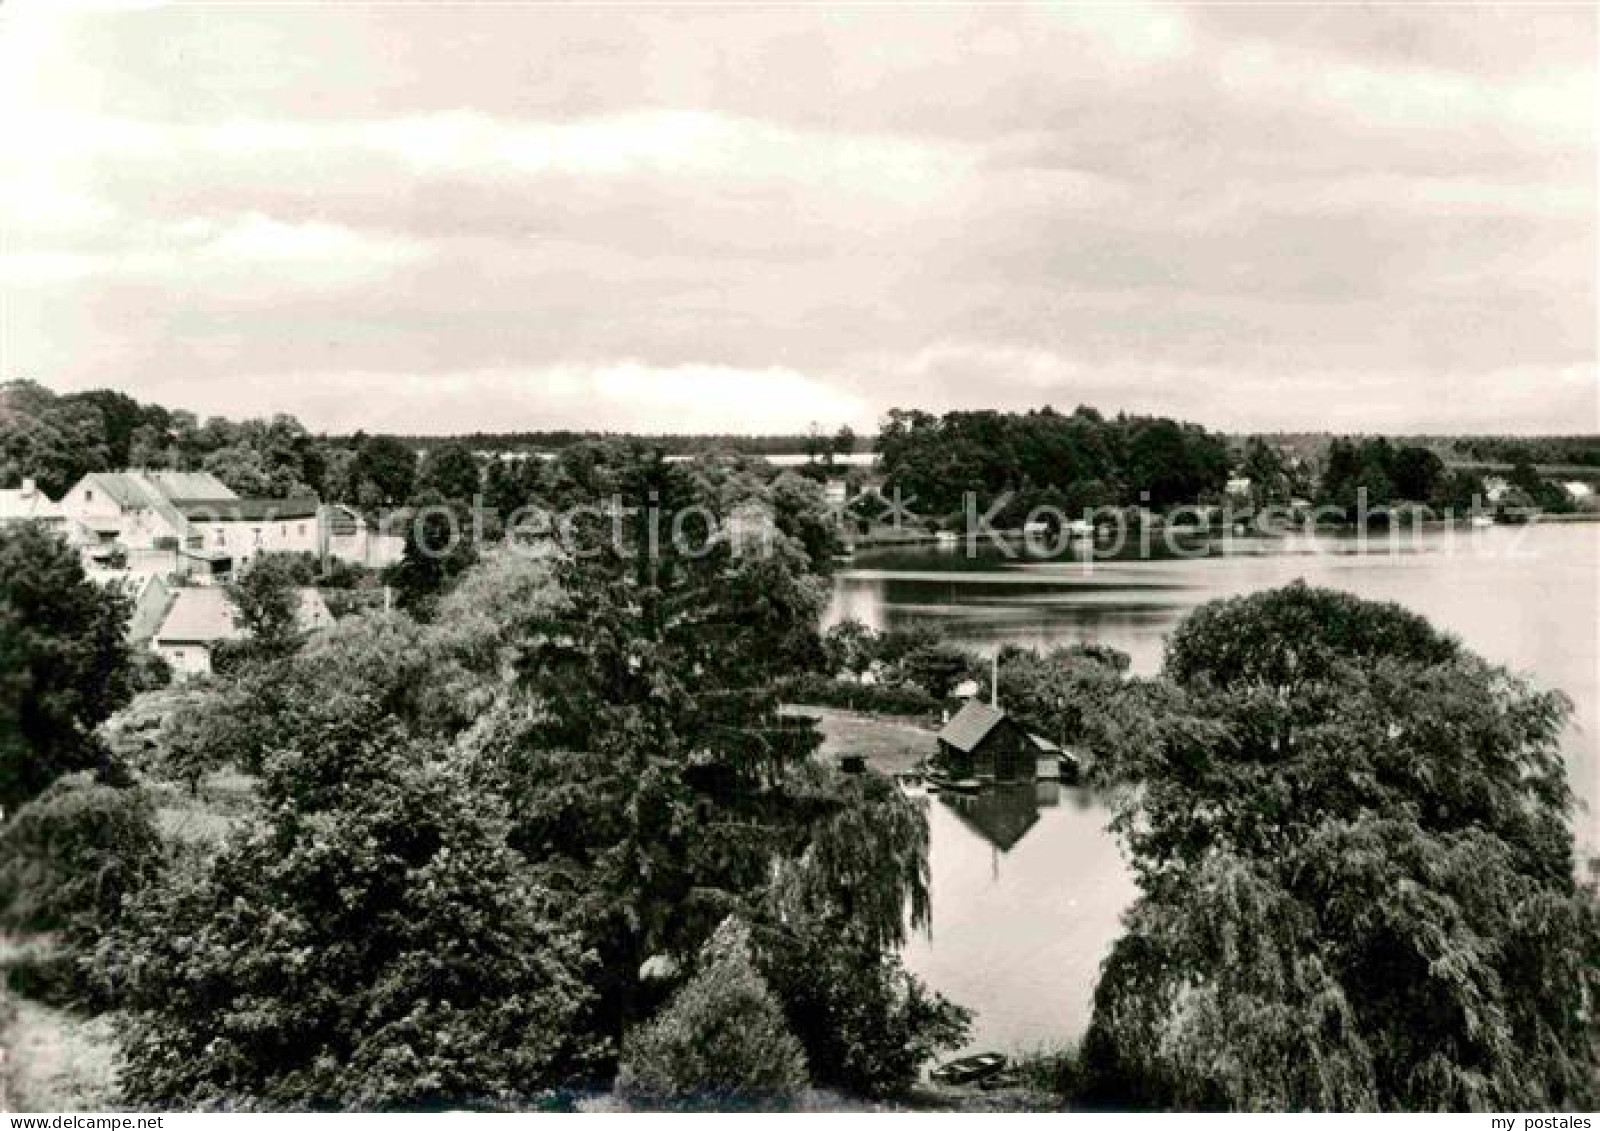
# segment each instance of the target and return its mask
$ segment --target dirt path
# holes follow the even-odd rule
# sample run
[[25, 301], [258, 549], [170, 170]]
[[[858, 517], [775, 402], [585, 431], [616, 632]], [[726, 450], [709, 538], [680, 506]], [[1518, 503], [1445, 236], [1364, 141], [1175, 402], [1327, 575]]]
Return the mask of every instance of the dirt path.
[[0, 1034], [0, 1047], [5, 1051], [4, 1078], [6, 1086], [5, 1103], [11, 1110], [27, 1112], [96, 1112], [116, 1109], [115, 1040], [108, 1017], [85, 1020], [13, 995], [0, 1009], [11, 1015]]

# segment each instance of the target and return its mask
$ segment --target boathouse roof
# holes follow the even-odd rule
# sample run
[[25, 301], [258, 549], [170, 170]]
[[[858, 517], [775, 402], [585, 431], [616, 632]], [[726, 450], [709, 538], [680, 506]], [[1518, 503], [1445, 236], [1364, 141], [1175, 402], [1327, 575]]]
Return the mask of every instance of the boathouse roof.
[[972, 753], [1007, 716], [997, 708], [974, 699], [967, 702], [939, 733], [939, 741], [964, 753]]

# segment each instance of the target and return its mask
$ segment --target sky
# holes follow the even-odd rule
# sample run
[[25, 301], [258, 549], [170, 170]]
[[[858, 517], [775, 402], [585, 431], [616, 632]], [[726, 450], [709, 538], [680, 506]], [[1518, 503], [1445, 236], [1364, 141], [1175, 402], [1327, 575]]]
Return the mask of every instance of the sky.
[[433, 433], [553, 428], [756, 432], [873, 427], [888, 408], [1075, 408], [1167, 414], [1234, 431], [1565, 432], [1600, 431], [1597, 349], [1597, 20], [1594, 6], [1209, 5], [635, 6], [219, 4], [78, 10], [11, 0], [0, 22], [0, 378], [33, 378], [61, 392], [103, 386], [203, 415], [294, 414], [313, 429]]

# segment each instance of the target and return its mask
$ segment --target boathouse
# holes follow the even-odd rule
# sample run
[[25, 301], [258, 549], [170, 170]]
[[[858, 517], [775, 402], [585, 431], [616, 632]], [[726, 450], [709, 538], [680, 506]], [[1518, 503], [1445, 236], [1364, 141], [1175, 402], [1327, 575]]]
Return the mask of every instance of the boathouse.
[[972, 699], [945, 725], [938, 735], [939, 761], [944, 772], [953, 778], [998, 782], [1033, 781], [1035, 776], [1038, 751], [1024, 728], [998, 707]]

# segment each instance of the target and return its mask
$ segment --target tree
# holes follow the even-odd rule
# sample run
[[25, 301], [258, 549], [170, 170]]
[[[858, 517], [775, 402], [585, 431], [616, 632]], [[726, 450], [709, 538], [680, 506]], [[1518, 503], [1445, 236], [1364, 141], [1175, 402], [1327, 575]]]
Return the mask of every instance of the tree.
[[[586, 489], [618, 494], [627, 508], [617, 526], [607, 514], [580, 512], [554, 568], [555, 598], [543, 619], [518, 629], [524, 642], [513, 650], [520, 680], [459, 741], [457, 755], [485, 788], [501, 792], [512, 812], [514, 842], [538, 877], [563, 893], [567, 925], [599, 958], [596, 1017], [602, 1032], [617, 1037], [650, 1017], [660, 996], [639, 971], [651, 964], [687, 965], [720, 921], [735, 913], [753, 924], [826, 920], [837, 942], [850, 924], [853, 952], [892, 960], [907, 928], [926, 919], [926, 827], [924, 815], [889, 782], [854, 780], [812, 759], [819, 740], [811, 721], [781, 716], [774, 682], [818, 646], [815, 627], [823, 594], [804, 551], [778, 529], [762, 554], [736, 554], [731, 540], [700, 529], [686, 543], [660, 535], [661, 526], [696, 507], [724, 515], [760, 493], [760, 481], [663, 460], [657, 452], [619, 445], [588, 449], [560, 479], [568, 502], [580, 502]], [[904, 1014], [873, 1014], [888, 1026]]]
[[787, 1028], [781, 1008], [754, 964], [748, 928], [732, 917], [721, 924], [703, 947], [698, 971], [657, 1017], [628, 1036], [616, 1085], [622, 1095], [641, 1104], [725, 1109], [729, 1106], [781, 1105], [793, 1100], [808, 1084], [804, 1050]]
[[1254, 500], [1259, 504], [1283, 503], [1289, 499], [1291, 489], [1289, 473], [1281, 453], [1259, 436], [1252, 436], [1247, 443], [1241, 467], [1242, 474], [1250, 480]]
[[1120, 703], [1117, 773], [1129, 786], [1115, 823], [1131, 854], [1142, 892], [1103, 971], [1085, 1051], [1104, 1101], [1152, 1106], [1414, 1110], [1588, 1107], [1595, 1103], [1595, 1014], [1600, 1002], [1600, 909], [1574, 881], [1571, 801], [1558, 741], [1570, 704], [1484, 662], [1400, 607], [1300, 585], [1202, 606], [1172, 636], [1161, 682], [1143, 686], [1137, 711]]
[[59, 497], [86, 473], [106, 469], [111, 465], [104, 418], [94, 404], [60, 398], [31, 380], [0, 383], [0, 483], [13, 487], [24, 478], [35, 478], [40, 488], [52, 497]]
[[505, 825], [493, 798], [474, 793], [451, 767], [434, 764], [389, 727], [315, 708], [315, 729], [268, 756], [262, 785], [267, 821], [237, 833], [216, 858], [135, 902], [124, 928], [101, 951], [102, 976], [120, 987], [130, 1017], [124, 1040], [126, 1095], [135, 1104], [163, 1107], [370, 1108], [461, 1106], [502, 1108], [528, 1105], [550, 1087], [586, 1077], [594, 1048], [586, 1043], [584, 959], [551, 927], [550, 894], [531, 884], [505, 841]]
[[858, 620], [848, 619], [829, 627], [823, 638], [823, 649], [828, 673], [834, 675], [841, 673], [860, 675], [870, 668], [877, 656], [877, 633]]
[[34, 796], [65, 772], [106, 766], [106, 754], [94, 734], [96, 726], [130, 698], [130, 655], [124, 634], [130, 606], [120, 591], [95, 585], [85, 577], [77, 555], [57, 536], [38, 524], [26, 523], [0, 528], [0, 682], [0, 807], [7, 809]]
[[945, 699], [958, 683], [975, 674], [976, 667], [972, 656], [959, 647], [946, 643], [918, 647], [906, 654], [899, 666], [904, 679], [922, 689], [935, 699]]
[[262, 554], [255, 558], [227, 588], [236, 624], [248, 634], [255, 655], [278, 655], [292, 650], [298, 641], [300, 633], [298, 621], [300, 566], [291, 555]]
[[244, 497], [265, 498], [274, 494], [272, 477], [265, 461], [260, 453], [247, 445], [241, 443], [218, 449], [205, 456], [202, 466], [236, 493]]
[[1426, 502], [1434, 496], [1445, 473], [1444, 463], [1433, 450], [1420, 446], [1409, 445], [1398, 448], [1394, 454], [1391, 474], [1395, 497], [1410, 502]]
[[417, 508], [406, 528], [401, 560], [388, 570], [386, 580], [395, 589], [400, 606], [423, 620], [430, 619], [436, 604], [455, 580], [479, 559], [471, 525], [458, 506], [450, 504], [441, 496], [428, 492], [417, 499]]
[[[412, 496], [417, 462], [412, 450], [393, 436], [374, 436], [366, 439], [357, 451], [350, 475], [356, 486], [362, 506], [396, 506], [404, 503]], [[370, 492], [362, 497], [363, 490]]]
[[480, 491], [480, 470], [476, 457], [465, 444], [453, 441], [442, 443], [428, 451], [422, 460], [417, 475], [415, 489], [419, 492], [431, 492], [452, 503], [469, 504]]

